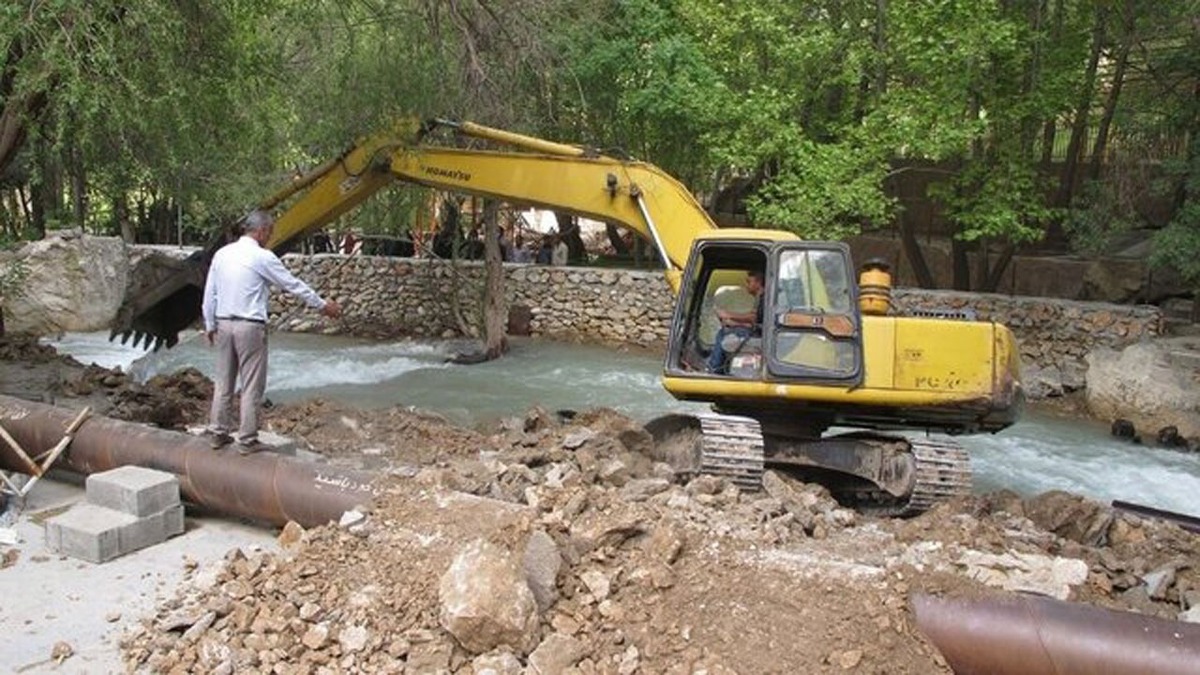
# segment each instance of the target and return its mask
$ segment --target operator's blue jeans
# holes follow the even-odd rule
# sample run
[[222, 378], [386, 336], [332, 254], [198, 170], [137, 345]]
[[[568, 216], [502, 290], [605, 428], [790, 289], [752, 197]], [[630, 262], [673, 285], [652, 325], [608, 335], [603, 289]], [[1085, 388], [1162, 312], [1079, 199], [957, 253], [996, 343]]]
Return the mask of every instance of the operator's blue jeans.
[[731, 327], [723, 327], [719, 329], [715, 337], [712, 349], [709, 356], [707, 364], [709, 372], [716, 373], [724, 373], [726, 370], [726, 363], [727, 355], [722, 343], [725, 337], [732, 335], [736, 335], [744, 341], [748, 339], [751, 335], [751, 328], [744, 326], [735, 326]]

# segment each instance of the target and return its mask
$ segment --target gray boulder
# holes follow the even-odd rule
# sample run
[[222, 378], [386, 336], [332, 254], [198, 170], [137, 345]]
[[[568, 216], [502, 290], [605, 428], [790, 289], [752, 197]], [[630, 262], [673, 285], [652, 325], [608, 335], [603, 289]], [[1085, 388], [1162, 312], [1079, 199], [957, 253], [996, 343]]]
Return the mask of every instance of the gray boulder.
[[557, 576], [562, 565], [562, 557], [554, 540], [544, 530], [536, 530], [530, 535], [523, 555], [522, 564], [526, 582], [534, 596], [539, 611], [544, 612], [552, 606], [558, 597], [557, 586]]
[[120, 238], [96, 237], [65, 232], [54, 233], [39, 241], [30, 242], [17, 251], [0, 258], [0, 278], [19, 274], [21, 281], [12, 288], [5, 289], [1, 298], [6, 330], [10, 332], [45, 335], [68, 331], [92, 331], [108, 329], [125, 295], [129, 274], [129, 260], [125, 244]]
[[1087, 391], [1087, 404], [1091, 413], [1101, 419], [1111, 420], [1122, 418], [1131, 421], [1137, 429], [1150, 433], [1167, 426], [1177, 426], [1179, 435], [1185, 438], [1200, 438], [1200, 376], [1200, 339], [1191, 337], [1138, 342], [1119, 351], [1101, 347], [1088, 354]]
[[440, 582], [441, 624], [464, 648], [474, 654], [481, 654], [505, 646], [522, 655], [529, 654], [539, 643], [539, 617], [536, 601], [526, 582], [518, 560], [507, 550], [483, 540], [477, 540], [464, 548], [455, 558]]

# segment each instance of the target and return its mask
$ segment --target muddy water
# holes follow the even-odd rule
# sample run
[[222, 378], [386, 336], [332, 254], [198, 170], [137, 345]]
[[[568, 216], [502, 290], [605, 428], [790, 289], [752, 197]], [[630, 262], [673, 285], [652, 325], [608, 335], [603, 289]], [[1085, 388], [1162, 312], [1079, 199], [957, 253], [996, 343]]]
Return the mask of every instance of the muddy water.
[[[668, 411], [703, 411], [704, 405], [675, 402], [659, 385], [660, 355], [643, 351], [625, 352], [598, 347], [525, 340], [515, 341], [507, 358], [471, 367], [444, 363], [462, 344], [421, 341], [374, 342], [338, 337], [272, 333], [268, 397], [279, 403], [320, 396], [356, 406], [374, 408], [407, 405], [436, 410], [460, 423], [469, 425], [541, 406], [551, 410], [609, 407], [644, 421]], [[995, 435], [965, 437], [959, 440], [972, 452], [978, 490], [1008, 488], [1029, 496], [1050, 489], [1063, 489], [1106, 501], [1117, 499], [1200, 515], [1200, 456], [1119, 442], [1108, 435], [1106, 425], [1087, 420], [1064, 419], [1033, 411], [1014, 427]], [[143, 357], [140, 351], [110, 343], [101, 334], [70, 334], [53, 344], [62, 352], [108, 367], [119, 366], [141, 378], [191, 365], [212, 376], [213, 354], [195, 335], [172, 350]]]

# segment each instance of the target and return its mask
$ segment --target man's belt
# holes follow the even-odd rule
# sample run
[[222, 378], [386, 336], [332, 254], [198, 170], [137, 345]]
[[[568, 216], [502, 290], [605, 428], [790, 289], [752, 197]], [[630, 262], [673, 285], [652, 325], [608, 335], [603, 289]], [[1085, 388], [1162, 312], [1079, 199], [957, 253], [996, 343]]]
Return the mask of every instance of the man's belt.
[[265, 325], [266, 321], [261, 319], [237, 316], [218, 316], [217, 320], [245, 322], [255, 323], [256, 324]]

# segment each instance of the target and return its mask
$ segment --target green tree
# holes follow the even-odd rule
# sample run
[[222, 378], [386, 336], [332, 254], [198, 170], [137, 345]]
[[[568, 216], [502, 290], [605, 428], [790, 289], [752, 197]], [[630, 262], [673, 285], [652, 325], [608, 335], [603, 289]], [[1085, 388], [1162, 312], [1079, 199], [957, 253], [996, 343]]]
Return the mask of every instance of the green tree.
[[[1168, 225], [1157, 234], [1152, 259], [1154, 263], [1176, 270], [1185, 281], [1195, 289], [1193, 319], [1200, 319], [1200, 267], [1200, 24], [1195, 20], [1200, 14], [1200, 3], [1189, 2], [1178, 9], [1181, 13], [1173, 17], [1168, 14], [1161, 26], [1185, 26], [1183, 31], [1172, 31], [1174, 39], [1157, 39], [1155, 48], [1146, 50], [1149, 55], [1147, 70], [1152, 86], [1148, 91], [1161, 106], [1156, 119], [1173, 137], [1187, 139], [1181, 158], [1167, 162], [1166, 166], [1173, 213]], [[1173, 18], [1190, 18], [1190, 24], [1171, 22]]]
[[36, 3], [9, 3], [0, 10], [0, 40], [5, 44], [0, 106], [4, 140], [0, 145], [0, 170], [25, 174], [11, 183], [33, 207], [28, 216], [38, 230], [54, 222], [131, 232], [120, 219], [133, 216], [144, 224], [156, 213], [174, 213], [184, 203], [205, 213], [223, 213], [258, 187], [249, 177], [266, 175], [278, 165], [272, 152], [273, 106], [278, 100], [276, 85], [284, 55], [257, 26], [272, 24], [278, 3], [182, 3], [154, 0], [132, 4], [110, 0], [81, 3], [68, 0], [48, 0]]

